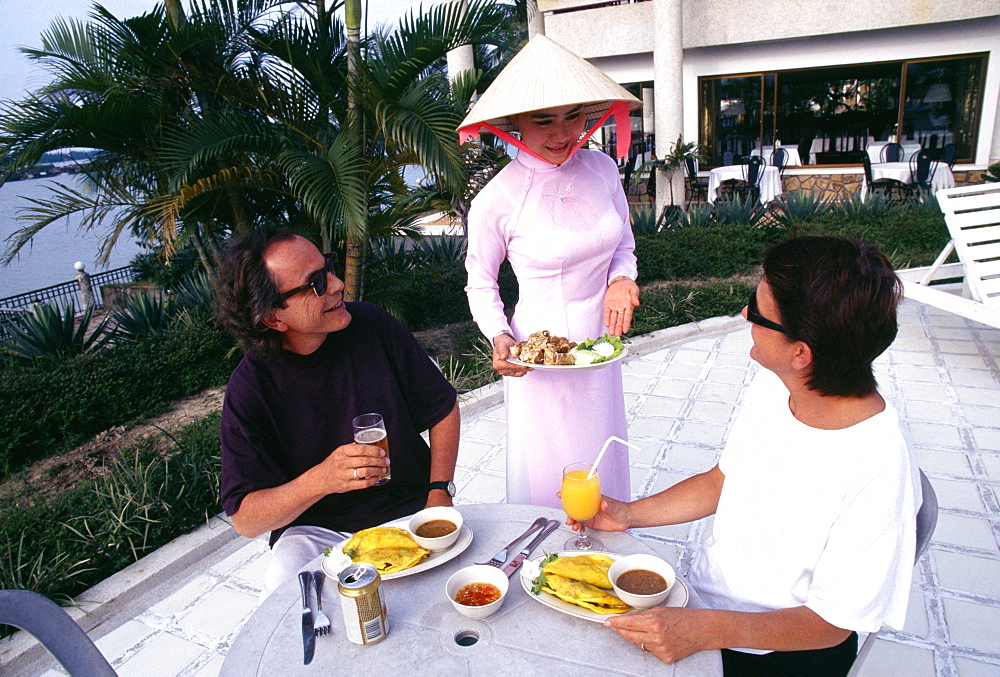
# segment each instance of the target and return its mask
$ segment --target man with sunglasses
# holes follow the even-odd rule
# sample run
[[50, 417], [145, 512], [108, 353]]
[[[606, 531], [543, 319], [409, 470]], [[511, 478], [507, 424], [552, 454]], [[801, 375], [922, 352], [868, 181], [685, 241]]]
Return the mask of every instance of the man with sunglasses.
[[765, 253], [763, 281], [750, 296], [744, 315], [751, 324], [751, 357], [762, 367], [754, 377], [717, 465], [658, 494], [628, 504], [606, 499], [590, 526], [610, 530], [683, 523], [714, 515], [707, 537], [687, 576], [708, 609], [653, 608], [610, 619], [604, 623], [643, 650], [671, 663], [698, 650], [721, 649], [726, 675], [845, 675], [857, 654], [857, 631], [876, 632], [884, 625], [902, 629], [913, 570], [916, 515], [921, 499], [917, 464], [896, 410], [878, 392], [871, 364], [893, 341], [897, 332], [896, 309], [901, 296], [900, 283], [887, 259], [871, 245], [833, 237], [805, 237], [782, 242]]
[[[343, 282], [336, 276], [336, 257], [322, 254], [311, 242], [289, 231], [265, 228], [229, 242], [220, 259], [215, 312], [246, 353], [227, 384], [220, 429], [222, 460], [220, 488], [223, 506], [239, 533], [252, 538], [269, 531], [272, 556], [265, 577], [261, 599], [346, 533], [381, 524], [433, 505], [452, 505], [460, 426], [456, 392], [406, 328], [373, 303], [343, 303]], [[352, 418], [372, 411], [384, 416], [391, 453], [392, 479], [382, 486], [374, 486], [390, 462], [379, 447], [353, 443]], [[429, 430], [429, 446], [420, 434]]]

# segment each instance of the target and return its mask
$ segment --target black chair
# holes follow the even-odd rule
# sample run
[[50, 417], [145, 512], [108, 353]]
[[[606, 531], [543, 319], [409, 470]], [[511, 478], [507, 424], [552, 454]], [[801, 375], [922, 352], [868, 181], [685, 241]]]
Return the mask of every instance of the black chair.
[[765, 165], [764, 160], [759, 156], [753, 156], [748, 159], [744, 173], [744, 179], [733, 188], [735, 194], [742, 195], [754, 201], [759, 201], [760, 187], [760, 183]]
[[779, 174], [783, 177], [784, 172], [788, 161], [788, 151], [780, 147], [773, 151], [771, 159], [771, 164], [779, 170]]
[[927, 149], [921, 149], [917, 154], [912, 157], [910, 161], [911, 181], [906, 186], [907, 192], [912, 195], [922, 190], [931, 191], [933, 178], [935, 167], [932, 152]]
[[869, 192], [877, 193], [888, 199], [892, 199], [894, 189], [899, 190], [903, 189], [903, 184], [891, 179], [881, 179], [877, 181], [873, 180], [873, 176], [870, 156], [866, 151], [862, 151], [861, 156], [865, 177], [866, 187]]
[[82, 629], [70, 617], [63, 609], [50, 600], [36, 593], [24, 590], [1, 590], [0, 595], [0, 623], [23, 629], [35, 637], [58, 661], [70, 675], [82, 675], [98, 677], [114, 677], [116, 673], [103, 655]]
[[948, 165], [952, 170], [957, 159], [958, 151], [958, 146], [952, 142], [943, 147], [940, 161]]
[[693, 158], [685, 158], [684, 163], [687, 193], [686, 200], [688, 203], [695, 202], [703, 202], [707, 197], [708, 179], [698, 179], [698, 166], [697, 161]]
[[897, 162], [904, 161], [905, 153], [903, 146], [901, 144], [892, 142], [893, 143], [888, 143], [882, 148], [880, 156], [881, 162]]

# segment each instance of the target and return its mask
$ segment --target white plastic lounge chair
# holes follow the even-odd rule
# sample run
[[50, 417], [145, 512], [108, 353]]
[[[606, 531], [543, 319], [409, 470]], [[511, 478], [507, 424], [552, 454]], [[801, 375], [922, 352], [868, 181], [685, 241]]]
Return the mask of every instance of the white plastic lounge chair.
[[[952, 239], [930, 267], [898, 271], [907, 297], [1000, 329], [1000, 182], [944, 189], [935, 193]], [[930, 285], [931, 281], [964, 277], [960, 296], [945, 290], [955, 289], [955, 285]], [[944, 264], [952, 250], [957, 253], [960, 263]]]

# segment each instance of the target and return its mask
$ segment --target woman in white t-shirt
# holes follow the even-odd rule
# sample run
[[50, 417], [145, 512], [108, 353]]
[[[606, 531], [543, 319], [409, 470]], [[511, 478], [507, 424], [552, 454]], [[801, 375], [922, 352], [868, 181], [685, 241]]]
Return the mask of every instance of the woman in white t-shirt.
[[687, 577], [709, 609], [655, 608], [609, 619], [604, 623], [644, 650], [670, 663], [699, 650], [722, 649], [726, 675], [846, 675], [857, 651], [857, 631], [874, 632], [884, 626], [903, 627], [915, 553], [915, 518], [920, 502], [918, 470], [908, 438], [894, 408], [879, 395], [871, 364], [895, 339], [900, 284], [887, 259], [870, 244], [832, 237], [805, 237], [781, 242], [765, 254], [763, 279], [743, 311], [752, 328], [751, 357], [764, 368], [755, 378], [717, 466], [655, 495], [628, 504], [608, 498], [589, 527], [608, 530], [681, 523], [716, 515], [710, 532]]

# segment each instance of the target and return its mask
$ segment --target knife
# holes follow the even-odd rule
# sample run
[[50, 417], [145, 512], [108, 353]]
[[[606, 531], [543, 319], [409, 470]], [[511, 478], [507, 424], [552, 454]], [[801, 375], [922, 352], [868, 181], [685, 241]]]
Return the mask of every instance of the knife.
[[489, 560], [483, 564], [495, 565], [499, 568], [503, 567], [507, 560], [509, 550], [521, 541], [531, 535], [536, 531], [544, 527], [547, 521], [545, 517], [539, 517], [527, 530], [509, 543]]
[[554, 530], [559, 526], [558, 520], [549, 520], [544, 528], [524, 549], [520, 551], [510, 563], [503, 569], [503, 573], [510, 577], [520, 566], [524, 560], [530, 555], [534, 548], [538, 545]]
[[304, 652], [304, 665], [309, 665], [313, 658], [315, 649], [315, 641], [313, 613], [309, 604], [309, 591], [313, 575], [308, 571], [299, 572], [299, 579], [303, 602], [302, 621], [302, 632]]

